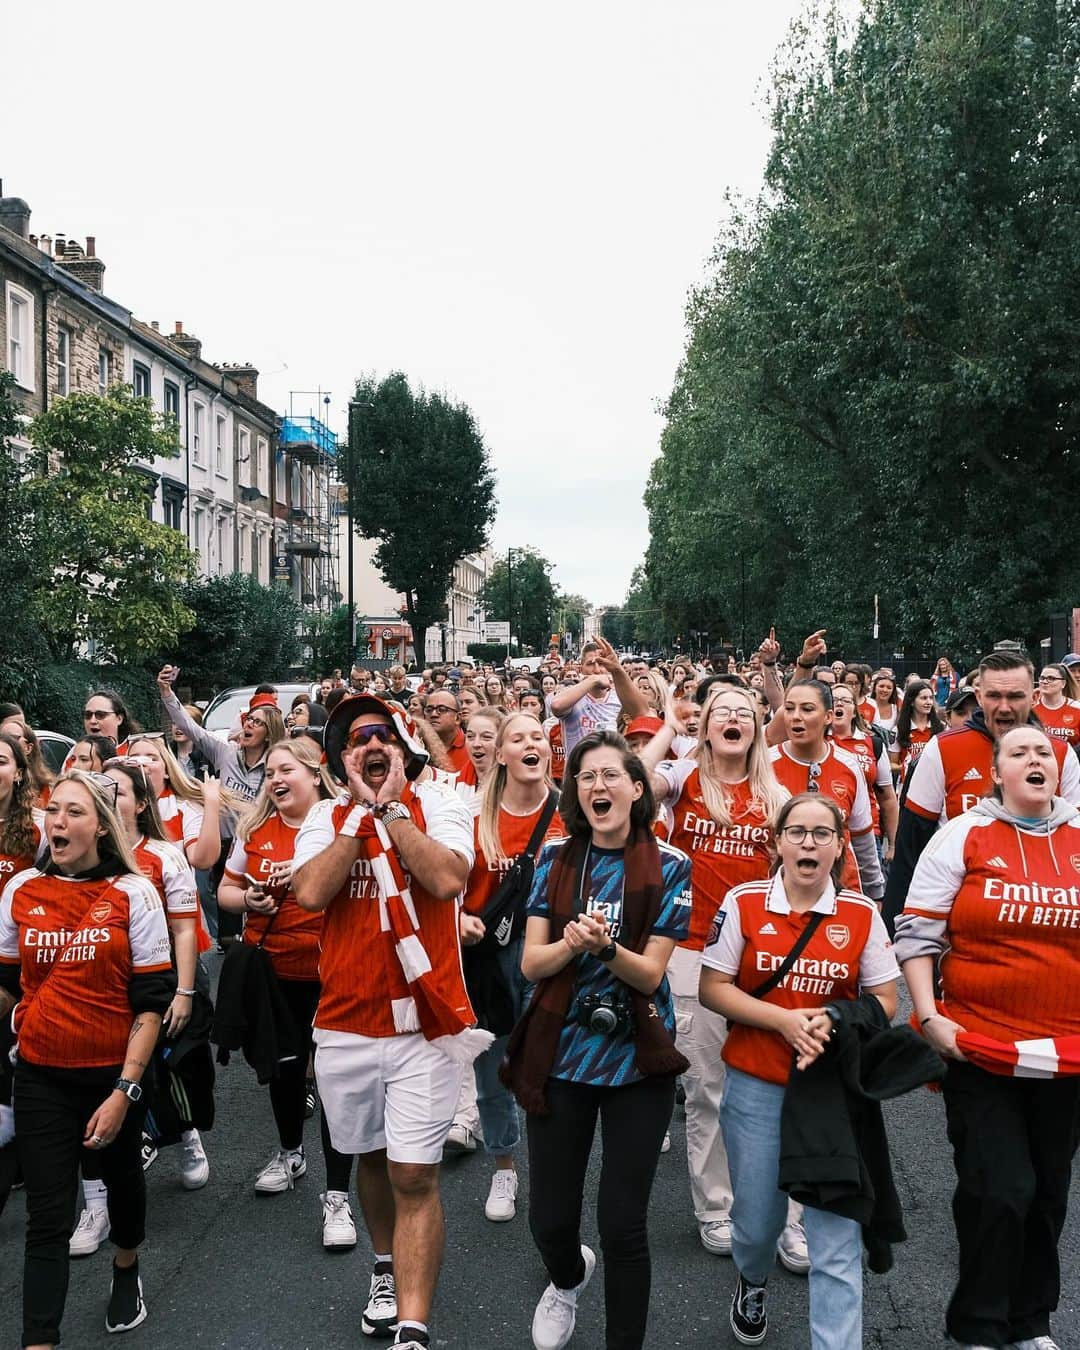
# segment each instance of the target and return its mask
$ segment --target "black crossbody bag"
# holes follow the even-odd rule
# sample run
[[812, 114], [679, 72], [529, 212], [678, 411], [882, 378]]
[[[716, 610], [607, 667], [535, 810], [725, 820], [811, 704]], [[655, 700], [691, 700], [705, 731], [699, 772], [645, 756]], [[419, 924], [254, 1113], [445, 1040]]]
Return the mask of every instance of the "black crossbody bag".
[[[811, 914], [809, 921], [781, 964], [761, 983], [749, 992], [749, 996], [756, 999], [762, 999], [781, 983], [804, 951], [825, 916], [822, 912], [816, 911]], [[728, 1018], [729, 1030], [732, 1023]]]

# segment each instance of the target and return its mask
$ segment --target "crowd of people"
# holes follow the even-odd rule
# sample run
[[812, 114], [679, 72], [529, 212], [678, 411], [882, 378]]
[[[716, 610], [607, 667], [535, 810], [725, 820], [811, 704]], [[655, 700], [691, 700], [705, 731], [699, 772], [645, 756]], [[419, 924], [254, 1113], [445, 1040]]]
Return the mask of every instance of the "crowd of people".
[[[566, 1347], [599, 1260], [580, 1235], [594, 1135], [604, 1140], [596, 1201], [607, 1350], [644, 1346], [650, 1305], [649, 1204], [677, 1099], [686, 1111], [687, 1215], [707, 1253], [732, 1260], [730, 1329], [742, 1345], [768, 1337], [768, 1286], [776, 1261], [807, 1280], [813, 1350], [861, 1346], [864, 1270], [885, 1271], [904, 1232], [880, 1101], [940, 1084], [956, 1174], [957, 1279], [944, 1327], [961, 1346], [1054, 1350], [1050, 1324], [1061, 1290], [1058, 1254], [1080, 1121], [1080, 655], [1035, 670], [1022, 652], [1002, 643], [962, 677], [943, 656], [927, 677], [829, 659], [822, 630], [786, 659], [773, 632], [747, 662], [620, 657], [602, 638], [529, 669], [478, 664], [328, 675], [283, 708], [273, 685], [259, 685], [228, 737], [214, 736], [177, 696], [178, 667], [161, 670], [158, 726], [140, 728], [113, 690], [90, 691], [79, 736], [55, 779], [21, 707], [0, 705], [0, 1209], [16, 1184], [26, 1189], [22, 1343], [33, 1350], [59, 1345], [71, 1259], [115, 1247], [104, 1323], [111, 1333], [132, 1330], [148, 1316], [137, 1256], [147, 1228], [145, 1172], [171, 1147], [182, 1187], [196, 1190], [212, 1180], [215, 1066], [240, 1052], [268, 1091], [279, 1146], [251, 1167], [255, 1192], [285, 1196], [306, 1172], [305, 1125], [317, 1115], [323, 1155], [322, 1242], [329, 1251], [357, 1245], [357, 1203], [373, 1253], [360, 1330], [415, 1350], [433, 1343], [429, 1323], [446, 1240], [439, 1179], [443, 1158], [484, 1149], [492, 1173], [483, 1212], [491, 1223], [513, 1222], [522, 1206], [548, 1283], [531, 1317], [536, 1350]], [[914, 1013], [896, 1025], [903, 979]], [[528, 1196], [518, 1173], [523, 1144], [528, 1156]]]

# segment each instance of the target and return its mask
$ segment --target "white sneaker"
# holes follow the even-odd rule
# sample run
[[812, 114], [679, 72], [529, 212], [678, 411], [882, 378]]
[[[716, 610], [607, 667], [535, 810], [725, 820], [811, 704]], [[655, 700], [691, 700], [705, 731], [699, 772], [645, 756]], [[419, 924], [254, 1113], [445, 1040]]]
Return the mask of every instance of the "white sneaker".
[[665, 1153], [669, 1152], [671, 1148], [671, 1139], [670, 1132], [665, 1132], [661, 1146], [660, 1152]]
[[505, 1222], [513, 1219], [516, 1214], [516, 1199], [518, 1187], [517, 1173], [512, 1169], [500, 1169], [493, 1174], [489, 1192], [485, 1205], [485, 1216], [493, 1222]]
[[369, 1289], [369, 1298], [362, 1314], [361, 1328], [364, 1334], [370, 1336], [389, 1336], [397, 1330], [398, 1320], [395, 1281], [392, 1273], [372, 1273]]
[[581, 1251], [585, 1264], [585, 1274], [578, 1286], [569, 1290], [562, 1290], [549, 1283], [536, 1308], [532, 1324], [532, 1339], [535, 1350], [563, 1350], [571, 1338], [575, 1327], [578, 1297], [588, 1284], [595, 1270], [596, 1256], [590, 1248], [582, 1244]]
[[455, 1156], [473, 1152], [477, 1150], [477, 1140], [475, 1134], [467, 1125], [456, 1122], [451, 1125], [443, 1149], [444, 1157]]
[[210, 1173], [208, 1161], [197, 1130], [192, 1130], [189, 1137], [182, 1139], [180, 1145], [180, 1177], [182, 1186], [189, 1190], [199, 1189], [207, 1184]]
[[84, 1208], [69, 1240], [69, 1254], [73, 1257], [81, 1257], [90, 1255], [97, 1251], [109, 1232], [110, 1225], [107, 1208]]
[[343, 1250], [355, 1247], [357, 1240], [357, 1233], [348, 1198], [346, 1193], [329, 1191], [321, 1196], [323, 1207], [322, 1230], [322, 1243], [325, 1250]]
[[1010, 1343], [1010, 1350], [1060, 1350], [1057, 1344], [1050, 1335], [1042, 1335], [1032, 1338], [1027, 1338], [1014, 1343]]
[[802, 1223], [792, 1222], [786, 1225], [777, 1243], [777, 1251], [781, 1264], [790, 1272], [796, 1274], [807, 1274], [811, 1268], [805, 1232]]
[[704, 1248], [710, 1253], [721, 1256], [730, 1256], [732, 1252], [731, 1222], [728, 1218], [699, 1223], [699, 1237]]
[[255, 1183], [256, 1192], [262, 1194], [276, 1194], [292, 1189], [296, 1179], [304, 1175], [306, 1171], [306, 1161], [303, 1150], [278, 1150], [268, 1163], [257, 1176]]

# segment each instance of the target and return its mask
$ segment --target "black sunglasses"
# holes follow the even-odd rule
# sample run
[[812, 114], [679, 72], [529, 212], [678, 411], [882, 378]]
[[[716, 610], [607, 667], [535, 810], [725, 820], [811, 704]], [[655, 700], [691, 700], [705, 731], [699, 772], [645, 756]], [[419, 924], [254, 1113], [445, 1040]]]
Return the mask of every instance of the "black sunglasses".
[[373, 740], [377, 740], [386, 746], [398, 739], [393, 727], [380, 723], [363, 725], [350, 733], [346, 741], [346, 746], [351, 749], [366, 745]]

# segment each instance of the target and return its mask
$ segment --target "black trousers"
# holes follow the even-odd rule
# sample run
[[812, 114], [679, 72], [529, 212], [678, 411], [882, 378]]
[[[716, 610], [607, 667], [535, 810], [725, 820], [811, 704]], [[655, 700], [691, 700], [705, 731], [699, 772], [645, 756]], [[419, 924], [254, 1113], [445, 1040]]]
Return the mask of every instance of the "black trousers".
[[1080, 1079], [1041, 1080], [998, 1076], [966, 1063], [951, 1063], [943, 1087], [957, 1179], [953, 1210], [959, 1248], [959, 1278], [947, 1312], [947, 1333], [960, 1342], [996, 1347], [1048, 1334], [1050, 1314], [1057, 1306], [1061, 1287], [1057, 1245], [1066, 1217], [1072, 1162], [1080, 1136]]
[[[303, 1140], [308, 1055], [295, 1060], [280, 1066], [279, 1076], [269, 1083], [271, 1103], [282, 1149], [299, 1149]], [[278, 984], [298, 1027], [307, 1028], [309, 1039], [320, 992], [319, 981], [278, 979]], [[320, 1128], [325, 1161], [327, 1189], [349, 1192], [352, 1156], [340, 1153], [332, 1146], [324, 1113], [320, 1109]]]
[[[99, 1070], [67, 1070], [41, 1067], [19, 1060], [15, 1075], [14, 1100], [17, 1151], [26, 1187], [27, 1221], [23, 1291], [23, 1344], [57, 1343], [68, 1285], [69, 1239], [76, 1220], [80, 1161], [86, 1152], [83, 1141], [89, 1119], [109, 1094], [121, 1067]], [[112, 1144], [99, 1152], [102, 1179], [107, 1183], [111, 1241], [120, 1248], [138, 1248], [145, 1236], [146, 1193], [140, 1153], [143, 1112], [141, 1104], [130, 1105], [122, 1128]]]
[[529, 1115], [527, 1125], [530, 1174], [530, 1229], [550, 1277], [557, 1288], [573, 1288], [585, 1274], [580, 1249], [580, 1223], [586, 1173], [598, 1116], [600, 1123], [603, 1151], [597, 1206], [597, 1222], [604, 1261], [606, 1350], [638, 1350], [644, 1343], [650, 1295], [651, 1267], [647, 1228], [648, 1204], [663, 1139], [674, 1105], [674, 1078], [650, 1078], [622, 1087], [593, 1087], [552, 1078], [547, 1083], [548, 1116]]

